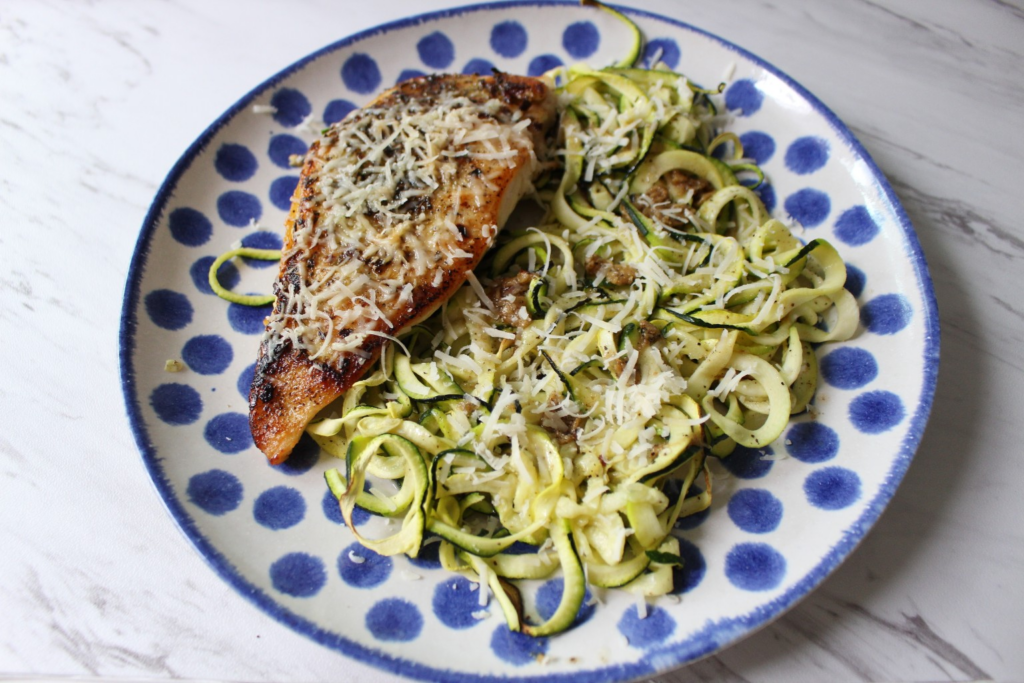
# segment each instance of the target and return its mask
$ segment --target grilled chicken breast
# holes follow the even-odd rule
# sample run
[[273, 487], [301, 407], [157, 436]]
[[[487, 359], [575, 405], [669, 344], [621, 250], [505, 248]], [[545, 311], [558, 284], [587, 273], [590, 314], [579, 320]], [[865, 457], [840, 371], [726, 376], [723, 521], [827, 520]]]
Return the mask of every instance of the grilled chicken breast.
[[429, 316], [464, 283], [533, 179], [545, 133], [554, 117], [554, 96], [542, 80], [499, 74], [492, 76], [432, 76], [405, 81], [330, 128], [307, 154], [287, 224], [280, 270], [274, 289], [276, 301], [261, 344], [249, 400], [251, 429], [255, 443], [275, 465], [286, 459], [312, 417], [341, 395], [374, 364], [387, 340]]

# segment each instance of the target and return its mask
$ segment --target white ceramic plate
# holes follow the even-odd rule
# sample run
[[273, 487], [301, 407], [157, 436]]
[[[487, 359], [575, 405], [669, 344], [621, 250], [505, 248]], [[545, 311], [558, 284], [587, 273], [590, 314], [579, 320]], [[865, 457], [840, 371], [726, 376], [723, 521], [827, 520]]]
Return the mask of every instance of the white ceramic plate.
[[[711, 512], [685, 521], [680, 530], [686, 567], [676, 576], [679, 594], [658, 600], [641, 620], [633, 597], [612, 590], [570, 632], [539, 641], [509, 633], [495, 605], [486, 619], [472, 617], [480, 608], [466, 581], [441, 571], [434, 559], [378, 558], [354, 545], [320, 476], [334, 461], [304, 446], [283, 467], [270, 467], [252, 444], [246, 425], [246, 396], [265, 311], [230, 305], [211, 294], [203, 279], [210, 261], [238, 241], [251, 246], [278, 246], [297, 171], [287, 166], [288, 154], [303, 153], [320, 128], [397, 81], [421, 72], [500, 69], [533, 74], [581, 59], [599, 67], [616, 60], [628, 42], [625, 28], [603, 12], [573, 5], [529, 3], [478, 6], [406, 19], [342, 40], [283, 70], [242, 98], [187, 150], [160, 189], [142, 229], [127, 283], [121, 337], [123, 385], [130, 420], [150, 474], [175, 520], [219, 575], [268, 614], [324, 645], [397, 674], [438, 681], [527, 680], [622, 681], [651, 675], [707, 655], [770, 621], [819, 584], [846, 556], [876, 520], [909, 465], [930, 410], [938, 361], [938, 323], [931, 282], [913, 229], [887, 182], [845, 126], [813, 96], [776, 69], [739, 48], [685, 24], [641, 12], [629, 12], [649, 38], [648, 50], [700, 84], [729, 83], [721, 100], [732, 115], [730, 125], [772, 180], [762, 197], [778, 217], [792, 216], [804, 224], [804, 238], [825, 237], [837, 245], [851, 266], [848, 286], [863, 304], [862, 328], [852, 341], [819, 350], [824, 378], [813, 411], [798, 417], [777, 444], [762, 452], [738, 452], [723, 462]], [[221, 279], [241, 290], [267, 292], [277, 267], [254, 263], [226, 267]], [[560, 590], [556, 579], [531, 597], [543, 607]], [[173, 375], [163, 370], [166, 359], [182, 359], [189, 368]], [[276, 114], [255, 113], [252, 105], [274, 105]]]

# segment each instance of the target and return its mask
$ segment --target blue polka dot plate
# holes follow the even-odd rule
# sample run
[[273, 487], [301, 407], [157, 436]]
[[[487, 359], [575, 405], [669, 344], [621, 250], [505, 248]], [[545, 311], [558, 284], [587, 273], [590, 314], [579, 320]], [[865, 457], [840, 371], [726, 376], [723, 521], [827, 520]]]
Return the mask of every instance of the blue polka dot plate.
[[[573, 629], [555, 638], [534, 640], [508, 631], [495, 604], [483, 605], [470, 582], [440, 570], [434, 544], [418, 560], [379, 557], [353, 543], [323, 482], [322, 472], [336, 463], [305, 441], [284, 466], [269, 466], [248, 436], [246, 398], [265, 310], [229, 305], [211, 293], [205, 275], [215, 256], [237, 244], [276, 249], [297, 175], [288, 158], [304, 152], [319, 130], [399, 80], [431, 71], [540, 73], [560, 64], [584, 60], [598, 67], [615, 61], [629, 44], [625, 27], [603, 12], [574, 5], [530, 2], [476, 6], [402, 20], [344, 39], [285, 69], [246, 95], [203, 133], [178, 162], [157, 195], [141, 232], [126, 289], [121, 338], [123, 383], [128, 412], [145, 464], [173, 517], [220, 576], [271, 616], [329, 648], [400, 675], [431, 681], [556, 680], [584, 683], [638, 679], [699, 659], [767, 623], [819, 584], [857, 544], [880, 514], [909, 465], [929, 414], [938, 364], [938, 321], [931, 283], [915, 233], [887, 182], [855, 138], [823, 104], [777, 69], [734, 45], [680, 22], [637, 11], [629, 12], [648, 37], [647, 60], [658, 58], [704, 85], [728, 82], [721, 98], [729, 123], [770, 179], [761, 196], [777, 217], [798, 220], [804, 238], [826, 237], [838, 246], [850, 265], [847, 286], [862, 303], [861, 329], [850, 342], [820, 348], [822, 385], [812, 410], [798, 417], [777, 443], [760, 451], [740, 450], [722, 462], [711, 511], [682, 520], [678, 531], [686, 564], [676, 575], [677, 593], [658, 600], [643, 612], [625, 592], [594, 592]], [[268, 292], [274, 271], [271, 262], [245, 261], [221, 267], [220, 280], [239, 291]], [[530, 587], [527, 597], [541, 616], [556, 606], [562, 587], [557, 579]], [[353, 521], [370, 527], [384, 522], [364, 516]], [[179, 361], [185, 369], [169, 373], [166, 361]]]

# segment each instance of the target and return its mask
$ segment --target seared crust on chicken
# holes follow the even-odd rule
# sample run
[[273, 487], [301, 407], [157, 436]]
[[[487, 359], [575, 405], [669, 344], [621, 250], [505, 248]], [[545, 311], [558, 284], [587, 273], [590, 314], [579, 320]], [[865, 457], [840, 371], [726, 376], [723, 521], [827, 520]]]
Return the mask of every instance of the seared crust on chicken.
[[494, 241], [498, 231], [532, 181], [546, 131], [554, 117], [553, 94], [541, 80], [496, 73], [493, 77], [433, 76], [409, 80], [384, 93], [375, 102], [331, 127], [307, 154], [286, 227], [283, 255], [274, 291], [277, 298], [262, 341], [249, 399], [251, 431], [256, 444], [274, 464], [284, 461], [313, 417], [347, 390], [376, 362], [386, 341], [429, 316], [460, 287]]

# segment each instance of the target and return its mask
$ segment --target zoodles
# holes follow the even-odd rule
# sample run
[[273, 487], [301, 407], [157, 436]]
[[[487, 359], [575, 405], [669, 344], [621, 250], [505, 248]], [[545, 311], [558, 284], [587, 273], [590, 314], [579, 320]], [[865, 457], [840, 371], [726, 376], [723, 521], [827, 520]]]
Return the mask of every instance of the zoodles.
[[[309, 431], [324, 449], [348, 460], [348, 483], [337, 470], [330, 475], [344, 511], [356, 505], [404, 520], [400, 532], [370, 547], [415, 555], [430, 532], [441, 538], [440, 560], [448, 570], [474, 574], [494, 591], [511, 628], [540, 636], [569, 627], [582, 601], [586, 584], [623, 588], [651, 598], [672, 591], [672, 566], [681, 562], [672, 529], [679, 518], [709, 507], [712, 483], [707, 457], [726, 457], [738, 445], [759, 448], [779, 438], [791, 415], [806, 409], [818, 382], [813, 344], [849, 338], [857, 326], [857, 304], [844, 287], [846, 266], [824, 239], [802, 244], [785, 224], [770, 217], [756, 193], [736, 178], [741, 171], [763, 180], [761, 170], [744, 159], [741, 144], [733, 134], [713, 135], [713, 101], [681, 75], [660, 69], [613, 68], [594, 70], [580, 66], [559, 73], [561, 114], [554, 162], [538, 194], [548, 213], [537, 227], [504, 233], [490, 258], [442, 310], [401, 338], [403, 348], [391, 347], [374, 373], [349, 390], [336, 417], [313, 424]], [[546, 577], [560, 567], [565, 581], [561, 607], [542, 625], [525, 622], [517, 589], [507, 579]], [[362, 492], [367, 474], [403, 482], [395, 496]], [[536, 555], [513, 555], [506, 552], [516, 540], [539, 546]], [[718, 147], [732, 148], [723, 161], [711, 153]]]
[[[780, 437], [792, 414], [806, 410], [815, 393], [818, 369], [812, 344], [848, 339], [858, 326], [857, 303], [844, 288], [846, 268], [835, 248], [820, 238], [803, 245], [786, 224], [771, 217], [755, 191], [765, 174], [746, 158], [737, 135], [717, 132], [716, 94], [657, 64], [651, 69], [636, 68], [641, 46], [611, 68], [561, 67], [547, 75], [558, 85], [560, 122], [536, 196], [546, 213], [534, 227], [504, 232], [480, 269], [435, 315], [393, 340], [374, 369], [307, 431], [323, 449], [347, 462], [343, 472], [332, 468], [326, 478], [354, 535], [377, 553], [417, 555], [430, 536], [438, 536], [443, 567], [474, 576], [494, 593], [510, 627], [539, 637], [570, 627], [589, 585], [624, 588], [646, 598], [664, 595], [673, 589], [673, 567], [682, 563], [673, 529], [680, 518], [707, 509], [713, 492], [708, 458], [726, 458], [737, 445], [760, 449]], [[514, 580], [545, 578], [560, 568], [565, 582], [560, 606], [543, 624], [528, 623]], [[365, 539], [351, 522], [356, 506], [402, 522], [386, 539]], [[517, 542], [537, 547], [535, 554], [510, 553]]]

